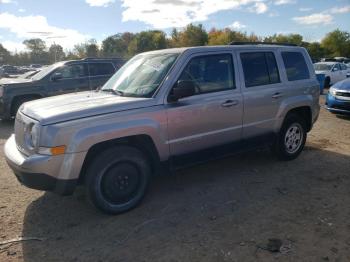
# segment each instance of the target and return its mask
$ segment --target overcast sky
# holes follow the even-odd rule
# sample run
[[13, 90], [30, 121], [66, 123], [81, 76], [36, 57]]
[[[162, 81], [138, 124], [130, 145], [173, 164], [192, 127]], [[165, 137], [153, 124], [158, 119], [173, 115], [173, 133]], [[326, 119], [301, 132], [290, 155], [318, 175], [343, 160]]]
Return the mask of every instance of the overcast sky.
[[175, 27], [181, 28], [189, 23], [202, 23], [206, 29], [229, 27], [233, 29], [264, 36], [276, 33], [301, 33], [307, 41], [318, 41], [328, 32], [338, 28], [342, 30], [350, 31], [350, 0], [227, 0], [61, 0], [57, 1], [39, 0], [0, 0], [0, 42], [8, 49], [12, 51], [20, 51], [24, 49], [22, 43], [24, 39], [39, 37], [45, 40], [48, 45], [54, 42], [60, 44], [66, 49], [71, 49], [75, 44], [94, 38], [99, 42], [109, 35], [127, 31], [134, 32], [151, 29], [161, 29], [168, 33]]

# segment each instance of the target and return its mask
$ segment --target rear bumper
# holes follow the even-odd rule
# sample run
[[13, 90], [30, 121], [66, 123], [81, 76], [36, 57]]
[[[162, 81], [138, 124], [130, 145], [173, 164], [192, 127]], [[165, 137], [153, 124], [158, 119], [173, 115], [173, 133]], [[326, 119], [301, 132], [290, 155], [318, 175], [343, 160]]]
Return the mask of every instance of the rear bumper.
[[54, 159], [54, 157], [41, 155], [35, 155], [28, 157], [22, 154], [17, 148], [14, 136], [13, 134], [7, 141], [4, 148], [6, 160], [9, 166], [13, 171], [16, 177], [20, 183], [30, 188], [39, 190], [50, 191], [54, 192], [61, 195], [69, 195], [73, 193], [75, 188], [77, 184], [78, 179], [62, 179], [58, 178], [47, 172], [51, 170], [46, 167], [49, 165], [55, 166], [56, 162], [61, 161], [61, 159]]

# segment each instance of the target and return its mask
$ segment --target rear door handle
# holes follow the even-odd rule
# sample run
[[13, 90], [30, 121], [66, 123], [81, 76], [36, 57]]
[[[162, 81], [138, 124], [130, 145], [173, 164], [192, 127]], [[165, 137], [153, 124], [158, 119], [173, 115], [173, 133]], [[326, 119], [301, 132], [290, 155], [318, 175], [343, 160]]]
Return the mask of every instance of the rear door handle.
[[284, 96], [280, 93], [278, 92], [274, 94], [273, 93], [272, 98], [276, 99], [281, 97]]
[[228, 100], [221, 104], [222, 107], [229, 107], [233, 106], [238, 105], [238, 101], [236, 100]]

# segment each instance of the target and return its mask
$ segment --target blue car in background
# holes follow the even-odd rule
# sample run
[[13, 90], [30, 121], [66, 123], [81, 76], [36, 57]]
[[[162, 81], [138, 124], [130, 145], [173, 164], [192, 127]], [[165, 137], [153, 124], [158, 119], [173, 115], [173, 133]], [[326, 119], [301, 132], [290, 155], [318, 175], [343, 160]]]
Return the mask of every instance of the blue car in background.
[[348, 78], [333, 85], [329, 90], [326, 100], [326, 108], [331, 112], [337, 114], [349, 114], [350, 116], [350, 78]]

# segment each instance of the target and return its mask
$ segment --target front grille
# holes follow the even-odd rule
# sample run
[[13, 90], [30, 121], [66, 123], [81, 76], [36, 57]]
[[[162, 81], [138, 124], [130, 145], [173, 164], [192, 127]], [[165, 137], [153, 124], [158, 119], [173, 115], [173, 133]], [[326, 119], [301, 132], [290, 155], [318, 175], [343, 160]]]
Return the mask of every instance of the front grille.
[[27, 154], [29, 153], [25, 150], [25, 138], [24, 140], [25, 132], [25, 123], [21, 115], [21, 114], [18, 113], [15, 120], [15, 125], [14, 129], [15, 133], [15, 138], [17, 146], [17, 147], [22, 153]]
[[350, 97], [350, 92], [336, 92], [336, 96], [349, 97]]

